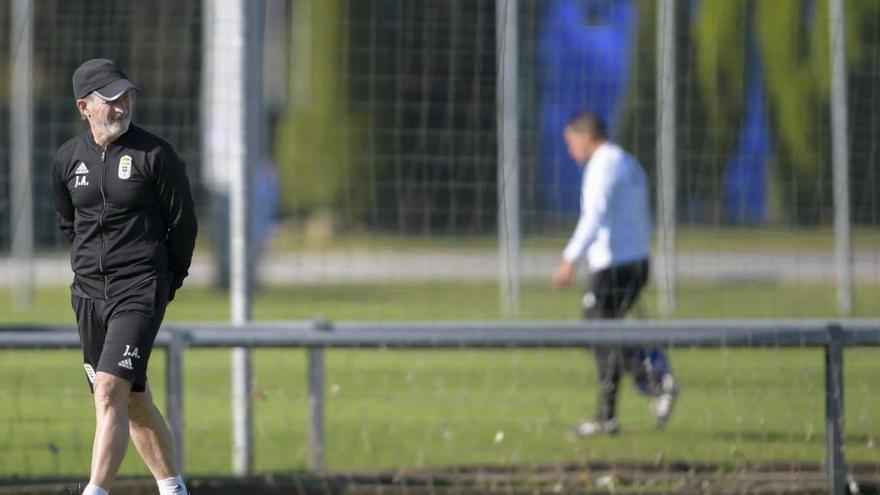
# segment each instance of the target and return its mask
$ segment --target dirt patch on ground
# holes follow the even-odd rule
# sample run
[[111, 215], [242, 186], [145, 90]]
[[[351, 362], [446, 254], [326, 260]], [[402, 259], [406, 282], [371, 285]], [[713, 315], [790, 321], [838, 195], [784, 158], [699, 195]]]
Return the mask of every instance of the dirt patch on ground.
[[[814, 463], [768, 463], [749, 465], [689, 464], [595, 463], [546, 466], [506, 466], [454, 467], [439, 469], [414, 469], [387, 471], [336, 471], [324, 473], [274, 473], [244, 478], [214, 477], [193, 477], [188, 481], [192, 495], [479, 495], [594, 494], [666, 493], [683, 494], [727, 494], [828, 493], [824, 467]], [[77, 483], [64, 480], [5, 480], [0, 483], [0, 495], [74, 495], [79, 493]], [[849, 478], [853, 489], [862, 494], [880, 494], [880, 465], [850, 465]], [[124, 479], [115, 484], [113, 495], [155, 495], [156, 487], [151, 479]]]

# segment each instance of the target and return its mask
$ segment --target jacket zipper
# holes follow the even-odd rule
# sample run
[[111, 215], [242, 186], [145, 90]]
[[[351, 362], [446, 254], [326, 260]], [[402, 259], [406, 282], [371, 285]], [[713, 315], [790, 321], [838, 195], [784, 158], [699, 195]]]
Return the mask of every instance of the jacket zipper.
[[101, 171], [100, 190], [102, 198], [102, 209], [99, 218], [99, 224], [101, 231], [101, 244], [98, 256], [98, 260], [99, 270], [102, 276], [104, 284], [104, 297], [108, 299], [108, 287], [106, 275], [104, 271], [103, 260], [103, 256], [106, 240], [106, 231], [104, 227], [104, 217], [107, 206], [106, 196], [104, 187], [105, 185], [106, 165], [105, 161], [106, 155], [106, 150], [101, 153]]

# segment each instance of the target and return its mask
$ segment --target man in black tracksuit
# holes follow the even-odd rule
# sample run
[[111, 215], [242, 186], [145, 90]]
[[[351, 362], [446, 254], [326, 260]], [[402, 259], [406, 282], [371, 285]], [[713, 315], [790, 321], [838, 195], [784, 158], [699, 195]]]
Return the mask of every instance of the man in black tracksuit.
[[166, 308], [188, 273], [197, 231], [193, 201], [184, 165], [170, 144], [131, 123], [134, 85], [110, 60], [96, 59], [85, 62], [74, 73], [73, 84], [77, 107], [90, 128], [61, 146], [54, 157], [52, 174], [58, 223], [65, 236], [72, 242], [71, 263], [75, 275], [71, 290], [83, 351], [85, 373], [94, 395], [97, 421], [90, 480], [83, 495], [106, 495], [123, 458], [130, 437], [158, 483], [161, 495], [187, 493], [181, 477], [173, 462], [173, 443], [168, 427], [153, 402], [146, 376], [148, 360]]

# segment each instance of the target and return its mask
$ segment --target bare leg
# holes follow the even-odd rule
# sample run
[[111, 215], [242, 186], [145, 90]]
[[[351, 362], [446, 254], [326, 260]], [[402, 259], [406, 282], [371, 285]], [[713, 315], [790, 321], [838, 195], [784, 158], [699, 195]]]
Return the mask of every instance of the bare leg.
[[128, 415], [128, 405], [131, 388], [131, 382], [104, 372], [97, 372], [94, 387], [94, 398], [96, 414], [96, 429], [93, 446], [90, 484], [106, 488], [113, 482], [125, 455], [129, 440]]
[[151, 391], [148, 384], [146, 392], [133, 392], [128, 405], [130, 433], [132, 441], [140, 455], [156, 480], [161, 480], [174, 477], [179, 473], [174, 467], [173, 460], [174, 445], [169, 427], [154, 403]]

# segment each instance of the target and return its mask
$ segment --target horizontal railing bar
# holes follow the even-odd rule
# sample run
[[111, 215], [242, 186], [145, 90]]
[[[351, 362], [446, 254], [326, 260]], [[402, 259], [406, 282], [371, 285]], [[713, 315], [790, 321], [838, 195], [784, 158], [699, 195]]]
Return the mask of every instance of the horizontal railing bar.
[[53, 330], [24, 330], [17, 328], [8, 330], [0, 330], [0, 349], [5, 348], [76, 348], [80, 347], [80, 341], [77, 333], [75, 329]]
[[615, 345], [638, 344], [686, 346], [821, 346], [827, 343], [828, 338], [824, 327], [779, 329], [711, 328], [668, 328], [664, 329], [639, 327], [567, 325], [539, 325], [524, 327], [508, 327], [496, 325], [463, 325], [428, 327], [412, 325], [365, 326], [358, 324], [343, 324], [331, 330], [291, 330], [281, 327], [248, 329], [247, 334], [221, 328], [193, 330], [189, 336], [189, 345], [201, 347], [240, 345], [259, 347], [291, 346], [296, 347], [388, 347], [411, 348], [502, 347], [573, 347], [597, 345]]
[[869, 347], [875, 347], [880, 346], [880, 328], [878, 328], [878, 321], [874, 320], [853, 320], [842, 322], [839, 324], [843, 332], [843, 336], [844, 346]]
[[[646, 345], [692, 347], [816, 347], [828, 344], [828, 327], [832, 322], [821, 320], [762, 320], [740, 321], [716, 320], [599, 320], [593, 321], [359, 322], [334, 323], [307, 321], [254, 322], [243, 329], [224, 322], [210, 323], [173, 323], [165, 325], [157, 338], [156, 347], [168, 346], [170, 332], [183, 332], [185, 343], [191, 347], [319, 347], [458, 348], [559, 347], [587, 347], [597, 345]], [[80, 346], [75, 328], [62, 325], [0, 327], [0, 348], [72, 348]], [[880, 346], [880, 320], [844, 320], [834, 323], [842, 327], [846, 346]]]

